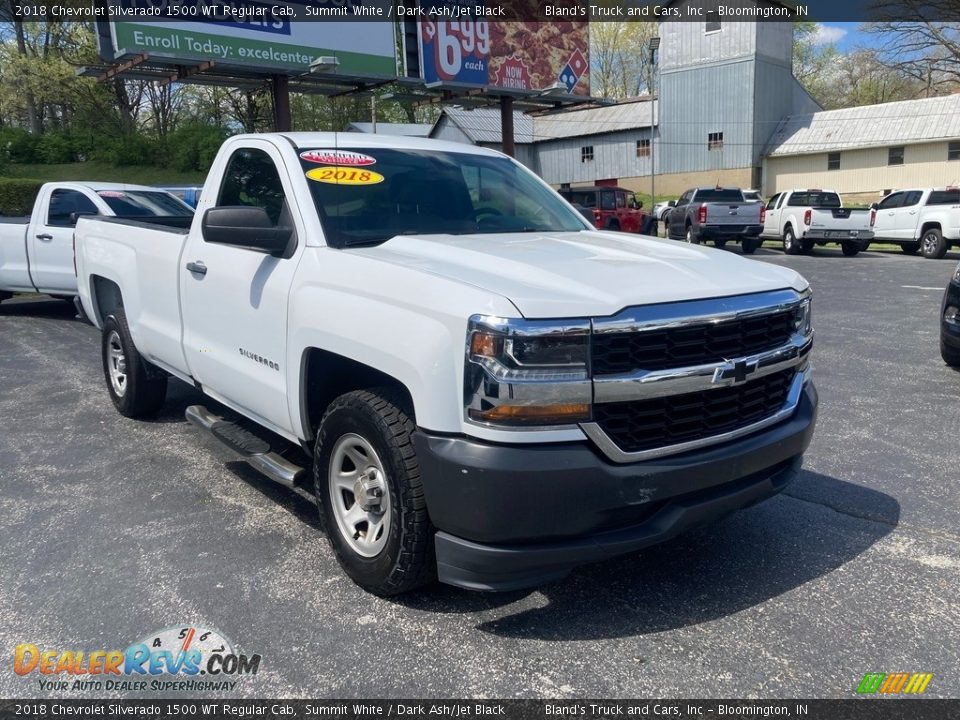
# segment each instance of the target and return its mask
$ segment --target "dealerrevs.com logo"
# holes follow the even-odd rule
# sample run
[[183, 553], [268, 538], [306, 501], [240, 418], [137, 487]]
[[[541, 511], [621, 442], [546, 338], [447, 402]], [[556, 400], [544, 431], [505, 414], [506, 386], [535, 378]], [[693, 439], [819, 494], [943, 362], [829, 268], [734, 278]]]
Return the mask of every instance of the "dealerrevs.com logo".
[[86, 650], [45, 648], [29, 643], [17, 644], [14, 654], [14, 671], [18, 676], [36, 678], [41, 691], [200, 691], [233, 690], [238, 683], [237, 677], [256, 675], [261, 667], [261, 654], [238, 654], [231, 642], [219, 631], [185, 624], [153, 633], [123, 650]]

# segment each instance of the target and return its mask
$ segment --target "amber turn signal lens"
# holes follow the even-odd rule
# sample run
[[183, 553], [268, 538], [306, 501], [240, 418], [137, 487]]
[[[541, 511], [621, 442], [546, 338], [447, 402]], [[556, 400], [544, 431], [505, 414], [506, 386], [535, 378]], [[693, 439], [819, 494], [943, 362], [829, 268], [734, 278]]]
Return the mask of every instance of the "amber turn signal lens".
[[488, 357], [493, 358], [497, 356], [498, 346], [498, 336], [488, 332], [477, 331], [472, 335], [471, 340], [470, 355], [475, 356]]
[[536, 406], [526, 406], [504, 405], [485, 410], [470, 410], [471, 419], [494, 423], [506, 423], [514, 425], [539, 425], [576, 422], [589, 420], [589, 405], [584, 403], [560, 404]]

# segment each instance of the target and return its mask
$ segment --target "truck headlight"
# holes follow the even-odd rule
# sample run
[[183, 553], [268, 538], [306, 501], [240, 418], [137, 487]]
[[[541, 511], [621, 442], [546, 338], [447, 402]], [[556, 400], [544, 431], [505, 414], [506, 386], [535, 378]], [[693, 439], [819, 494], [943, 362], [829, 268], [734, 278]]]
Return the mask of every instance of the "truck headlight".
[[808, 295], [799, 305], [795, 311], [794, 320], [794, 330], [808, 336], [812, 331], [812, 299]]
[[470, 319], [467, 334], [465, 374], [465, 411], [469, 421], [502, 426], [549, 426], [566, 425], [589, 420], [592, 395], [589, 377], [590, 326], [588, 321], [527, 321], [476, 315]]

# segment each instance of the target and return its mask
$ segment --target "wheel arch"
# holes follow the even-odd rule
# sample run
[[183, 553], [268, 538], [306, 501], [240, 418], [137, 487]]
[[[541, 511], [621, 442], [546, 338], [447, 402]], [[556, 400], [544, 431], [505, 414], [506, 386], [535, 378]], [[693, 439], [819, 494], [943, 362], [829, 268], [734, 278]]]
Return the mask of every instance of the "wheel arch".
[[938, 221], [927, 221], [921, 226], [918, 240], [919, 239], [922, 239], [925, 234], [930, 230], [939, 230], [942, 234], [942, 224]]
[[408, 403], [405, 409], [416, 423], [416, 410], [411, 391], [402, 381], [381, 370], [336, 353], [314, 347], [307, 347], [301, 355], [299, 400], [301, 425], [306, 436], [304, 445], [312, 452], [312, 443], [316, 436], [319, 425], [325, 411], [336, 397], [348, 392], [376, 387], [389, 387], [397, 390]]
[[91, 275], [91, 297], [97, 324], [101, 327], [104, 320], [118, 308], [124, 308], [122, 292], [119, 285], [114, 281], [99, 275]]

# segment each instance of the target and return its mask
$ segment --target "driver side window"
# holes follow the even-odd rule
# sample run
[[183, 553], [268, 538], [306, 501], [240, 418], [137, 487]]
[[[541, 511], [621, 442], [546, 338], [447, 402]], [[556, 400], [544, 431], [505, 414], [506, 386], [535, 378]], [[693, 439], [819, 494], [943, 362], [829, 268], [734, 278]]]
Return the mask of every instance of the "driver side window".
[[894, 193], [890, 195], [882, 201], [880, 203], [877, 207], [877, 209], [893, 209], [901, 206], [904, 198], [904, 193], [900, 192], [898, 193]]
[[76, 190], [58, 189], [51, 193], [48, 212], [47, 225], [54, 227], [71, 227], [75, 224], [71, 220], [72, 213], [84, 213], [94, 215], [100, 214], [94, 203], [82, 193]]
[[216, 207], [233, 206], [259, 207], [264, 209], [274, 226], [278, 225], [281, 217], [288, 212], [286, 198], [278, 171], [273, 161], [265, 151], [253, 148], [243, 148], [234, 152], [230, 159], [220, 190]]

